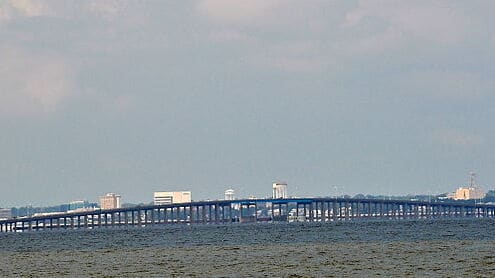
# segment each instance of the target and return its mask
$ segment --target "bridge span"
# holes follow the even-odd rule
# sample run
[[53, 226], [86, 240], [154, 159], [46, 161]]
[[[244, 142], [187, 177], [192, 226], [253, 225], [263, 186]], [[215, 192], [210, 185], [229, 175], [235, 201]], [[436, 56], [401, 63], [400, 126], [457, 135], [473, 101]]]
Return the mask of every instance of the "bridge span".
[[463, 217], [482, 218], [495, 218], [495, 205], [481, 204], [470, 204], [450, 201], [446, 202], [434, 202], [399, 200], [360, 199], [350, 198], [299, 198], [277, 199], [248, 199], [204, 201], [163, 205], [137, 206], [133, 207], [105, 210], [99, 209], [88, 211], [61, 213], [46, 215], [14, 218], [0, 221], [0, 232], [13, 232], [36, 231], [60, 229], [92, 229], [108, 227], [161, 225], [170, 224], [215, 224], [257, 222], [329, 222], [353, 220], [380, 219], [398, 220], [403, 219], [429, 219]]

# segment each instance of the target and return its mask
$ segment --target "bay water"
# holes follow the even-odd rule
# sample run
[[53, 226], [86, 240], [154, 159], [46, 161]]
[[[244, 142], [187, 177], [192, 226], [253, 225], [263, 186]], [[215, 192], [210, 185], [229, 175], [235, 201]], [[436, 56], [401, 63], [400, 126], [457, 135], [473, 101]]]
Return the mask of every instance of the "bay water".
[[275, 223], [208, 225], [163, 225], [147, 227], [135, 227], [48, 231], [0, 234], [0, 277], [495, 277], [495, 221], [488, 219], [452, 219], [444, 220], [360, 221], [329, 223]]

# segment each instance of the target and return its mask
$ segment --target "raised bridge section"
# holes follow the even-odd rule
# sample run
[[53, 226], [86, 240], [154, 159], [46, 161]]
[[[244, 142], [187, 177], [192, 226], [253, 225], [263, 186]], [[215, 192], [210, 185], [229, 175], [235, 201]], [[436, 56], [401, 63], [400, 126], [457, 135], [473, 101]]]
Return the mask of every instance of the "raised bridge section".
[[241, 222], [325, 222], [374, 219], [385, 219], [394, 220], [409, 219], [469, 217], [478, 218], [495, 218], [495, 205], [481, 204], [471, 204], [456, 202], [434, 202], [399, 200], [358, 199], [350, 198], [290, 198], [288, 199], [251, 199], [204, 201], [165, 205], [140, 206], [107, 210], [98, 209], [90, 211], [63, 213], [38, 216], [14, 218], [0, 221], [0, 232], [17, 232], [62, 229], [89, 229], [109, 227], [162, 225], [169, 224], [220, 224]]

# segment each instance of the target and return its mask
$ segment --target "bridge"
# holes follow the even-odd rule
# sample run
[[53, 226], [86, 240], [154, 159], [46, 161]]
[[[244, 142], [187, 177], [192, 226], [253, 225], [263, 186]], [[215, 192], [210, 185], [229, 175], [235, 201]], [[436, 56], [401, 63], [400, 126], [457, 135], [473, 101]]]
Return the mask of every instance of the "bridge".
[[134, 207], [103, 210], [99, 209], [87, 211], [72, 212], [14, 218], [0, 221], [0, 232], [14, 232], [37, 231], [60, 229], [93, 229], [110, 227], [164, 225], [169, 224], [216, 224], [258, 222], [327, 222], [374, 219], [392, 220], [411, 219], [430, 219], [462, 217], [483, 218], [495, 218], [495, 205], [483, 204], [470, 204], [450, 201], [446, 202], [438, 202], [343, 198], [299, 198], [277, 199], [267, 198], [265, 199], [250, 199], [203, 201], [163, 205], [138, 206]]

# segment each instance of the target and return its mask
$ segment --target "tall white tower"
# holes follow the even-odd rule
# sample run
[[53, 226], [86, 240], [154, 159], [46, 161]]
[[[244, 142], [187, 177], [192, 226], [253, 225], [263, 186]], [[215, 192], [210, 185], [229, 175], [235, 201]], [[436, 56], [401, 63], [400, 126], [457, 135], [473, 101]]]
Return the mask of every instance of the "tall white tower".
[[225, 192], [225, 198], [223, 199], [228, 200], [234, 200], [235, 198], [235, 191], [232, 189], [227, 189]]
[[276, 199], [283, 199], [287, 198], [287, 183], [285, 182], [277, 182], [273, 183], [273, 198]]

